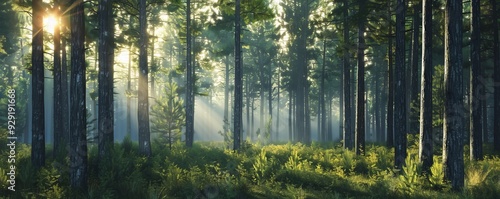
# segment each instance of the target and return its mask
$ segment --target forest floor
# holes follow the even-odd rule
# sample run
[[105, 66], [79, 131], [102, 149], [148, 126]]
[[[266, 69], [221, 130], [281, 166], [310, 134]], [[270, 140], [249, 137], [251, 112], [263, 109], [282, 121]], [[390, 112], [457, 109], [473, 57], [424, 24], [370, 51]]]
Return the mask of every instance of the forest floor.
[[[246, 144], [239, 153], [223, 148], [224, 143], [197, 142], [192, 148], [188, 149], [181, 143], [176, 143], [170, 150], [168, 145], [157, 142], [153, 143], [153, 156], [148, 159], [137, 154], [137, 145], [128, 140], [116, 144], [109, 165], [98, 165], [103, 171], [97, 172], [97, 146], [89, 145], [89, 189], [87, 194], [76, 193], [69, 186], [69, 159], [61, 163], [52, 159], [50, 149], [47, 154], [46, 166], [36, 173], [30, 163], [30, 147], [26, 145], [18, 146], [16, 164], [16, 192], [7, 189], [7, 161], [0, 161], [0, 198], [224, 198], [348, 198], [482, 198], [500, 198], [500, 159], [498, 155], [492, 156], [487, 155], [483, 161], [471, 162], [465, 155], [465, 188], [460, 192], [452, 192], [448, 183], [442, 181], [443, 176], [440, 155], [436, 155], [432, 173], [428, 178], [420, 175], [416, 140], [410, 140], [406, 165], [400, 172], [392, 170], [394, 153], [392, 149], [376, 145], [367, 145], [366, 156], [356, 156], [353, 152], [343, 149], [339, 143], [314, 143], [310, 146], [299, 144], [272, 144], [263, 146]], [[2, 147], [0, 153], [5, 154], [9, 152]], [[0, 139], [1, 144], [6, 147], [6, 141]]]

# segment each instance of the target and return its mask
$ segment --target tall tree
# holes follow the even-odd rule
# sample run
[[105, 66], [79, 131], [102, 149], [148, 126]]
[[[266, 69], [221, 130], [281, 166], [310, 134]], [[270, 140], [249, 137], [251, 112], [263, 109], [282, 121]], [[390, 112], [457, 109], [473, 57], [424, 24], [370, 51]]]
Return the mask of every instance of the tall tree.
[[432, 60], [432, 35], [433, 37], [432, 28], [432, 0], [424, 0], [422, 6], [422, 14], [423, 18], [422, 23], [422, 70], [421, 85], [420, 108], [420, 128], [419, 151], [419, 160], [422, 164], [422, 171], [430, 175], [430, 169], [433, 163], [433, 150], [432, 127], [432, 75], [433, 71]]
[[388, 1], [388, 17], [390, 20], [389, 26], [388, 53], [388, 89], [387, 112], [387, 144], [386, 142], [387, 147], [393, 147], [394, 145], [394, 74], [393, 61], [393, 57], [392, 26], [391, 19], [392, 17], [391, 6], [392, 8], [391, 1]]
[[[364, 53], [365, 47], [365, 41], [364, 37], [365, 29], [365, 17], [359, 15], [358, 22], [358, 37], [357, 60], [358, 67], [357, 74], [357, 89], [356, 112], [355, 147], [355, 151], [357, 155], [364, 154], [365, 146], [365, 77], [364, 73], [365, 69]], [[361, 15], [365, 13], [365, 7], [366, 2], [363, 0], [358, 0], [359, 6], [359, 12]]]
[[85, 105], [86, 97], [86, 86], [85, 49], [84, 41], [85, 37], [84, 6], [83, 1], [77, 0], [71, 1], [74, 6], [71, 10], [70, 14], [71, 18], [71, 60], [70, 105], [70, 130], [71, 134], [70, 139], [70, 184], [72, 188], [83, 192], [87, 191], [88, 166], [87, 153], [87, 142], [86, 113], [87, 113]]
[[[410, 68], [411, 72], [411, 81], [410, 86], [411, 84], [410, 91], [411, 91], [410, 98], [410, 107], [414, 106], [414, 108], [418, 106], [419, 99], [418, 92], [419, 87], [418, 86], [418, 79], [420, 74], [418, 74], [418, 63], [419, 59], [418, 56], [421, 52], [419, 52], [419, 48], [420, 44], [419, 42], [420, 32], [420, 12], [421, 6], [419, 0], [417, 3], [413, 5], [413, 26], [412, 43], [411, 64]], [[419, 128], [418, 121], [418, 114], [411, 114], [409, 119], [410, 121], [409, 132], [413, 134], [417, 134]]]
[[404, 163], [406, 156], [407, 139], [406, 137], [407, 131], [406, 127], [407, 115], [406, 113], [407, 111], [405, 103], [406, 103], [406, 91], [405, 68], [405, 24], [406, 0], [397, 0], [396, 11], [396, 50], [395, 48], [396, 64], [395, 62], [396, 67], [394, 73], [395, 78], [394, 87], [394, 92], [399, 94], [395, 95], [394, 104], [394, 129], [395, 151], [395, 168], [401, 169]]
[[99, 106], [98, 121], [98, 135], [99, 143], [98, 141], [99, 159], [101, 161], [106, 161], [106, 156], [110, 155], [111, 149], [113, 147], [114, 137], [114, 118], [113, 95], [113, 83], [114, 75], [113, 71], [114, 59], [114, 28], [112, 8], [112, 0], [99, 0], [98, 17], [99, 30], [98, 51], [99, 72], [98, 79], [98, 102]]
[[32, 119], [32, 141], [31, 160], [33, 165], [36, 169], [40, 169], [45, 163], [45, 139], [44, 96], [44, 78], [43, 45], [43, 9], [42, 0], [32, 0], [32, 6], [33, 10], [32, 17], [33, 22], [32, 23], [33, 28], [32, 33], [32, 104], [33, 108]]
[[499, 31], [498, 17], [497, 10], [498, 12], [497, 5], [497, 1], [493, 0], [490, 0], [491, 7], [492, 11], [492, 19], [494, 19], [493, 24], [493, 30], [494, 40], [493, 45], [494, 51], [493, 49], [494, 67], [494, 80], [495, 84], [494, 93], [494, 128], [493, 133], [494, 131], [493, 139], [494, 137], [494, 150], [500, 153], [500, 84], [499, 86], [500, 80], [500, 52], [499, 35], [498, 31]]
[[480, 31], [479, 27], [480, 23], [480, 0], [472, 0], [471, 7], [471, 62], [470, 85], [470, 93], [471, 97], [470, 110], [470, 160], [481, 160], [483, 157], [482, 150], [482, 130], [481, 117], [482, 113], [481, 104], [481, 98], [480, 98], [482, 94], [479, 88], [479, 79], [482, 75], [480, 61]]
[[139, 41], [139, 66], [138, 99], [138, 116], [139, 138], [139, 147], [140, 153], [148, 157], [151, 156], [150, 130], [149, 119], [149, 102], [148, 75], [148, 58], [147, 53], [148, 45], [147, 24], [146, 5], [146, 0], [139, 0], [139, 29], [140, 34]]
[[[62, 101], [64, 100], [62, 97], [62, 76], [61, 57], [60, 26], [58, 22], [54, 28], [53, 36], [54, 48], [54, 68], [53, 66], [54, 82], [53, 86], [54, 88], [54, 94], [53, 99], [54, 107], [54, 135], [53, 133], [54, 139], [54, 144], [53, 155], [60, 161], [64, 160], [60, 157], [65, 149], [63, 135], [65, 132], [63, 128], [63, 118]], [[60, 20], [59, 9], [59, 4], [57, 0], [54, 3], [53, 13], [56, 20], [58, 21]]]
[[462, 1], [447, 0], [445, 7], [445, 59], [444, 84], [445, 94], [443, 136], [443, 165], [445, 173], [445, 178], [451, 181], [452, 189], [458, 191], [462, 189], [464, 185], [464, 171], [463, 148], [464, 118], [463, 89], [462, 42]]
[[242, 107], [243, 103], [242, 82], [242, 74], [243, 76], [242, 67], [241, 44], [241, 30], [240, 7], [240, 0], [236, 0], [235, 3], [235, 47], [234, 51], [235, 55], [235, 89], [234, 94], [235, 98], [234, 103], [234, 123], [233, 150], [240, 150], [240, 136], [242, 132]]
[[194, 81], [192, 61], [192, 55], [191, 44], [192, 46], [191, 37], [191, 1], [187, 0], [186, 11], [186, 70], [186, 127], [186, 147], [192, 147], [194, 139], [194, 87]]
[[351, 119], [352, 119], [351, 112], [352, 107], [351, 106], [351, 92], [350, 85], [351, 85], [349, 60], [350, 56], [348, 45], [349, 45], [349, 35], [348, 12], [348, 0], [343, 0], [343, 38], [344, 42], [343, 57], [343, 71], [344, 89], [344, 94], [343, 92], [344, 100], [344, 118], [343, 122], [344, 128], [343, 134], [344, 142], [344, 148], [349, 149], [354, 149], [354, 137], [351, 124], [352, 124]]

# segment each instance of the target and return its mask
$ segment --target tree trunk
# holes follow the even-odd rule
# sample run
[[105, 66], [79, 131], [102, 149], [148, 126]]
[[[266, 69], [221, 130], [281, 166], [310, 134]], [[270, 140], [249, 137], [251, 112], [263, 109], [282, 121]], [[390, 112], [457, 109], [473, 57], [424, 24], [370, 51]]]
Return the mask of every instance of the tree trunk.
[[433, 147], [432, 128], [433, 130], [432, 121], [432, 75], [433, 71], [432, 58], [432, 38], [433, 34], [432, 29], [432, 0], [423, 0], [422, 13], [423, 18], [422, 29], [422, 68], [421, 86], [420, 107], [420, 126], [419, 149], [419, 160], [422, 165], [422, 171], [425, 173], [430, 174], [431, 170], [430, 169], [433, 164]]
[[99, 31], [99, 43], [98, 41], [99, 54], [98, 61], [99, 59], [98, 90], [98, 102], [99, 106], [98, 119], [98, 151], [99, 161], [105, 161], [110, 162], [111, 149], [113, 148], [114, 140], [114, 110], [113, 99], [114, 57], [114, 28], [112, 8], [112, 1], [108, 0], [100, 0], [98, 13]]
[[74, 3], [74, 6], [70, 13], [71, 19], [71, 63], [70, 114], [70, 130], [71, 134], [70, 139], [70, 184], [73, 189], [85, 193], [87, 192], [88, 167], [87, 148], [87, 134], [86, 124], [87, 120], [86, 113], [86, 83], [85, 52], [85, 47], [84, 43], [85, 39], [84, 4], [80, 1]]
[[131, 82], [131, 72], [132, 64], [131, 66], [132, 54], [132, 45], [130, 45], [129, 48], [128, 66], [127, 79], [127, 105], [127, 113], [126, 119], [127, 125], [126, 123], [127, 129], [126, 134], [128, 138], [131, 138], [131, 97], [132, 93]]
[[[224, 135], [228, 133], [230, 131], [229, 118], [229, 94], [229, 56], [226, 56], [225, 65], [225, 81], [224, 96], [224, 100], [223, 125], [224, 125], [223, 128], [224, 132], [223, 133]], [[226, 140], [226, 136], [224, 136], [225, 141], [229, 141], [227, 140]]]
[[463, 101], [463, 85], [462, 47], [462, 1], [447, 0], [445, 8], [445, 61], [444, 78], [445, 94], [443, 132], [443, 169], [445, 172], [445, 179], [450, 180], [453, 190], [460, 191], [464, 185], [464, 170], [463, 147], [464, 119], [465, 113]]
[[[421, 6], [420, 2], [416, 2], [418, 3], [413, 6], [413, 30], [412, 47], [411, 70], [411, 84], [410, 107], [417, 107], [419, 102], [419, 95], [418, 97], [419, 90], [418, 83], [419, 79], [418, 68], [419, 54], [422, 52], [418, 50], [420, 45], [419, 43], [420, 31], [419, 33], [420, 22], [420, 13]], [[409, 133], [416, 134], [419, 130], [418, 116], [418, 112], [412, 113], [416, 109], [410, 108], [410, 120]]]
[[268, 121], [266, 122], [269, 122], [269, 139], [271, 140], [273, 139], [272, 128], [273, 130], [272, 125], [273, 109], [272, 105], [273, 101], [273, 95], [272, 78], [273, 74], [272, 67], [268, 66], [269, 70], [268, 72], [269, 74], [268, 83], [267, 81], [268, 95]]
[[32, 5], [33, 11], [32, 50], [32, 102], [33, 106], [32, 123], [32, 140], [31, 161], [36, 170], [38, 170], [45, 165], [45, 120], [44, 113], [45, 115], [44, 106], [44, 77], [43, 44], [43, 17], [44, 13], [43, 9], [42, 0], [33, 0]]
[[481, 71], [480, 54], [480, 31], [479, 27], [480, 23], [480, 0], [472, 0], [471, 9], [471, 51], [471, 78], [470, 93], [471, 97], [470, 112], [470, 160], [483, 160], [482, 139], [483, 139], [482, 135], [481, 116], [482, 116], [481, 97], [482, 94], [479, 86], [479, 79], [482, 75]]
[[281, 70], [278, 68], [277, 93], [277, 106], [276, 104], [277, 109], [276, 114], [277, 114], [276, 121], [276, 126], [275, 141], [278, 141], [279, 139], [279, 133], [280, 127], [279, 129], [280, 123], [280, 104], [280, 100], [281, 84], [280, 86], [281, 80]]
[[321, 137], [320, 141], [324, 141], [323, 142], [327, 140], [326, 117], [325, 102], [325, 87], [326, 67], [326, 42], [324, 39], [323, 44], [323, 56], [321, 72], [320, 92], [319, 99], [320, 109], [321, 120], [319, 117], [318, 119], [320, 122], [320, 129], [318, 129], [320, 133]]
[[234, 103], [234, 140], [233, 145], [234, 143], [233, 150], [240, 150], [240, 144], [241, 140], [240, 136], [242, 131], [242, 104], [243, 106], [242, 99], [242, 77], [243, 73], [242, 69], [241, 42], [241, 36], [240, 1], [241, 0], [236, 0], [235, 5], [235, 90], [234, 94], [235, 98]]
[[404, 164], [406, 156], [407, 139], [406, 137], [407, 131], [406, 127], [407, 118], [406, 97], [405, 62], [405, 18], [406, 4], [405, 0], [398, 0], [396, 8], [396, 67], [394, 72], [395, 78], [395, 83], [394, 92], [399, 94], [395, 95], [394, 104], [394, 128], [395, 150], [395, 168], [401, 169]]
[[194, 139], [194, 100], [192, 99], [194, 96], [194, 87], [193, 89], [194, 83], [193, 71], [192, 58], [192, 51], [191, 47], [192, 43], [191, 41], [192, 37], [191, 32], [191, 1], [187, 0], [186, 20], [186, 61], [186, 136], [186, 147], [192, 147]]
[[[364, 54], [365, 44], [364, 33], [365, 29], [364, 18], [360, 17], [358, 24], [358, 38], [357, 61], [358, 66], [357, 75], [357, 81], [356, 120], [356, 125], [355, 134], [356, 132], [355, 141], [355, 151], [357, 155], [364, 155], [365, 153], [365, 117], [365, 80], [364, 73], [365, 69]], [[363, 0], [359, 0], [359, 13], [365, 13], [365, 3]]]
[[386, 142], [387, 147], [393, 147], [394, 145], [394, 85], [395, 87], [394, 80], [393, 57], [393, 50], [392, 33], [393, 35], [392, 28], [392, 23], [391, 1], [388, 1], [388, 15], [390, 22], [389, 28], [388, 51], [388, 89], [387, 112], [387, 144]]
[[148, 97], [149, 93], [148, 84], [148, 67], [147, 54], [148, 44], [147, 25], [146, 4], [146, 0], [140, 0], [139, 5], [139, 28], [140, 32], [139, 45], [139, 66], [138, 99], [138, 111], [139, 143], [139, 150], [141, 154], [150, 157], [151, 155], [150, 132], [149, 119], [149, 106]]
[[[493, 49], [494, 67], [494, 80], [495, 84], [494, 93], [494, 118], [493, 125], [494, 123], [493, 138], [494, 149], [496, 152], [500, 152], [500, 82], [500, 59], [499, 34], [498, 32], [499, 26], [496, 20], [493, 23], [494, 40], [493, 45], [494, 51]], [[489, 0], [492, 7], [492, 19], [497, 19], [498, 19], [496, 0]]]
[[[64, 150], [63, 138], [64, 130], [63, 132], [62, 111], [62, 101], [64, 100], [62, 97], [62, 76], [61, 59], [60, 26], [56, 25], [54, 28], [53, 40], [54, 44], [54, 66], [53, 70], [54, 78], [54, 94], [53, 98], [54, 108], [54, 116], [53, 120], [54, 126], [54, 137], [53, 154], [54, 158], [60, 162], [62, 162], [64, 157], [63, 158], [62, 154]], [[59, 21], [60, 17], [57, 2], [55, 2], [56, 6], [55, 5], [54, 12], [55, 18]]]
[[352, 129], [351, 102], [351, 80], [350, 76], [349, 55], [349, 36], [348, 13], [348, 1], [344, 0], [343, 3], [344, 8], [343, 9], [343, 38], [344, 42], [343, 67], [344, 94], [343, 93], [344, 99], [344, 122], [343, 120], [344, 128], [343, 134], [344, 142], [343, 144], [345, 149], [354, 149], [354, 137]]
[[68, 84], [68, 71], [67, 60], [66, 43], [66, 39], [62, 37], [61, 47], [62, 51], [61, 68], [61, 96], [62, 100], [61, 104], [62, 118], [61, 116], [62, 122], [62, 126], [63, 132], [61, 135], [61, 143], [63, 146], [63, 156], [66, 157], [67, 155], [69, 143], [68, 144], [70, 133], [70, 126], [69, 121], [70, 123], [69, 117], [70, 119], [69, 112], [69, 100], [68, 91], [69, 93]]

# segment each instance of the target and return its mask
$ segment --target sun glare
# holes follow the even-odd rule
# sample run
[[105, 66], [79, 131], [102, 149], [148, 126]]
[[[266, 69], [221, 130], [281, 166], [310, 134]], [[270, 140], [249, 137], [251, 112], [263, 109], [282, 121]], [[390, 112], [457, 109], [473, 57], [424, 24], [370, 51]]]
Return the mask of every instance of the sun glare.
[[54, 30], [58, 23], [57, 19], [52, 15], [47, 15], [49, 16], [45, 16], [43, 20], [44, 26], [44, 30], [49, 33], [52, 34], [54, 33]]

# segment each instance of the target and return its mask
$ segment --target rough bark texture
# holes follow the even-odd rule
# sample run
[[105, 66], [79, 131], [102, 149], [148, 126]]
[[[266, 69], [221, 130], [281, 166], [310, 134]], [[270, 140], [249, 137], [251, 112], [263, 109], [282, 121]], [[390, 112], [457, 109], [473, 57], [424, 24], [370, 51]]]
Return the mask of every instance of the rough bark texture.
[[[394, 145], [394, 79], [393, 58], [393, 54], [392, 27], [392, 23], [390, 23], [389, 28], [388, 52], [388, 90], [387, 113], [387, 144], [386, 142], [387, 147], [393, 147]], [[389, 19], [390, 19], [392, 15], [391, 10], [391, 1], [388, 1], [388, 9]]]
[[[411, 93], [410, 98], [410, 107], [417, 107], [419, 102], [419, 97], [418, 95], [419, 91], [419, 87], [418, 83], [420, 74], [418, 74], [418, 67], [419, 55], [422, 51], [419, 51], [420, 44], [419, 42], [420, 32], [419, 28], [421, 23], [420, 22], [420, 12], [421, 6], [420, 1], [413, 6], [413, 26], [412, 45], [411, 70], [411, 85], [410, 89]], [[419, 132], [418, 113], [411, 113], [412, 108], [409, 109], [411, 114], [409, 119], [410, 119], [409, 133], [415, 134]]]
[[242, 62], [241, 49], [241, 30], [240, 7], [240, 0], [236, 0], [235, 9], [235, 68], [235, 92], [234, 97], [235, 95], [234, 104], [234, 140], [233, 145], [234, 143], [233, 150], [239, 150], [240, 146], [241, 138], [240, 138], [242, 130], [242, 108], [243, 102], [242, 97], [242, 65], [241, 60]]
[[[364, 75], [365, 67], [364, 55], [365, 43], [364, 34], [365, 30], [364, 17], [360, 17], [358, 24], [358, 38], [357, 61], [358, 66], [357, 75], [357, 89], [356, 112], [355, 147], [355, 151], [357, 155], [364, 154], [365, 150], [365, 79]], [[359, 0], [359, 12], [364, 13], [365, 4], [364, 0]]]
[[87, 155], [86, 110], [85, 104], [86, 100], [86, 80], [85, 55], [84, 36], [85, 32], [84, 17], [84, 6], [82, 1], [74, 1], [74, 6], [71, 12], [71, 61], [70, 108], [70, 130], [71, 134], [70, 139], [70, 184], [73, 189], [83, 192], [87, 191], [88, 162]]
[[70, 130], [70, 126], [69, 121], [70, 123], [69, 108], [69, 98], [68, 71], [66, 46], [66, 39], [62, 37], [61, 47], [62, 51], [61, 52], [62, 56], [61, 61], [61, 96], [62, 100], [61, 103], [62, 115], [63, 132], [61, 135], [61, 143], [64, 145], [63, 156], [67, 156], [68, 149], [69, 143]]
[[32, 141], [31, 160], [34, 167], [38, 170], [45, 164], [45, 129], [44, 106], [44, 74], [43, 51], [43, 13], [42, 0], [32, 0], [33, 15], [32, 48], [32, 107], [33, 111], [32, 116]]
[[186, 46], [187, 44], [186, 51], [186, 147], [192, 147], [194, 140], [194, 87], [193, 89], [194, 83], [192, 59], [191, 44], [192, 46], [191, 37], [191, 1], [187, 0], [186, 21]]
[[114, 117], [113, 94], [113, 80], [114, 76], [113, 72], [114, 58], [114, 34], [113, 25], [112, 0], [100, 0], [98, 10], [99, 32], [98, 50], [99, 52], [98, 59], [99, 65], [98, 84], [98, 102], [99, 106], [98, 111], [98, 151], [99, 161], [106, 161], [111, 159], [105, 157], [111, 155], [111, 151], [114, 141]]
[[[53, 69], [54, 79], [54, 85], [53, 83], [54, 93], [53, 99], [54, 107], [53, 121], [54, 125], [53, 154], [58, 161], [62, 161], [64, 159], [60, 156], [64, 150], [63, 137], [63, 130], [62, 102], [63, 101], [62, 94], [62, 80], [61, 55], [60, 30], [60, 26], [56, 25], [54, 28], [53, 38], [54, 46], [54, 65]], [[59, 20], [59, 12], [58, 8], [54, 9], [54, 14], [57, 20]]]
[[139, 149], [140, 153], [148, 157], [151, 156], [150, 131], [149, 118], [149, 106], [148, 97], [149, 93], [148, 84], [148, 71], [147, 54], [148, 44], [147, 25], [146, 4], [146, 0], [140, 0], [139, 5], [139, 27], [140, 31], [139, 46], [139, 62], [138, 103], [138, 109], [139, 145]]
[[479, 27], [480, 23], [480, 0], [472, 0], [471, 9], [472, 9], [471, 24], [471, 72], [470, 93], [471, 97], [470, 112], [470, 159], [473, 160], [479, 160], [483, 159], [482, 140], [482, 128], [481, 119], [482, 115], [481, 98], [482, 93], [480, 89], [479, 80], [482, 76], [480, 58], [480, 31]]
[[321, 72], [320, 92], [319, 99], [319, 103], [320, 105], [319, 110], [320, 116], [318, 119], [320, 122], [319, 130], [320, 134], [318, 135], [321, 135], [319, 140], [323, 142], [327, 140], [326, 118], [326, 112], [325, 107], [326, 109], [325, 102], [325, 89], [326, 65], [326, 42], [324, 39], [323, 44], [323, 56]]
[[127, 99], [126, 103], [127, 109], [126, 117], [127, 123], [126, 125], [127, 129], [126, 134], [128, 138], [131, 138], [131, 95], [132, 91], [131, 86], [131, 67], [132, 69], [131, 62], [132, 58], [131, 55], [132, 49], [132, 45], [130, 45], [129, 50], [128, 64], [127, 79]]
[[420, 110], [420, 126], [419, 149], [419, 160], [422, 165], [422, 171], [425, 173], [430, 174], [430, 168], [433, 163], [433, 149], [432, 126], [432, 72], [433, 74], [432, 58], [432, 0], [424, 0], [422, 5], [423, 9], [423, 21], [422, 25], [423, 31], [422, 44], [423, 42], [422, 51], [422, 68], [421, 87]]
[[445, 173], [445, 179], [450, 180], [453, 190], [458, 191], [462, 189], [464, 185], [464, 167], [463, 148], [464, 120], [465, 114], [463, 99], [463, 84], [462, 47], [462, 1], [447, 0], [445, 8], [445, 58], [444, 81], [445, 93], [443, 131], [443, 169]]
[[396, 67], [394, 72], [395, 80], [394, 90], [395, 94], [394, 105], [394, 130], [395, 152], [395, 168], [401, 169], [404, 163], [406, 157], [407, 139], [406, 135], [407, 133], [407, 128], [406, 124], [407, 120], [406, 95], [405, 64], [405, 17], [406, 4], [405, 0], [398, 0], [396, 7], [396, 47], [395, 51], [396, 59]]
[[343, 1], [344, 6], [343, 11], [343, 36], [344, 44], [343, 65], [344, 95], [344, 118], [343, 122], [344, 128], [343, 134], [344, 142], [343, 144], [345, 149], [354, 149], [354, 136], [352, 133], [352, 125], [351, 118], [352, 120], [351, 111], [352, 107], [351, 102], [351, 84], [349, 60], [349, 51], [348, 47], [349, 39], [349, 35], [348, 12], [348, 0]]

